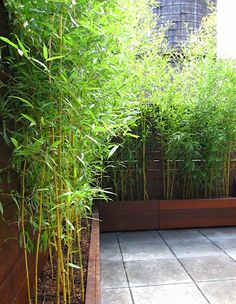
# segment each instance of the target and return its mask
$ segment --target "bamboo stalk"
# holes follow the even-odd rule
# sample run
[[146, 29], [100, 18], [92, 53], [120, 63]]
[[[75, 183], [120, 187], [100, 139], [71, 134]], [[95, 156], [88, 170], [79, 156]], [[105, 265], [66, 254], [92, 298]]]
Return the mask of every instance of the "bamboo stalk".
[[[40, 190], [39, 201], [39, 216], [38, 233], [36, 249], [36, 253], [35, 270], [35, 304], [38, 304], [38, 271], [39, 255], [41, 236], [42, 229], [43, 211], [43, 195], [42, 190]], [[43, 188], [44, 175], [45, 169], [45, 162], [44, 165], [42, 172], [41, 181], [41, 188]]]
[[32, 303], [31, 302], [31, 298], [30, 279], [29, 272], [28, 259], [27, 246], [25, 234], [25, 182], [26, 164], [27, 164], [26, 159], [23, 164], [22, 177], [21, 179], [22, 183], [22, 187], [21, 185], [22, 190], [21, 197], [21, 225], [23, 242], [24, 256], [25, 264], [26, 278], [27, 286], [28, 304]]

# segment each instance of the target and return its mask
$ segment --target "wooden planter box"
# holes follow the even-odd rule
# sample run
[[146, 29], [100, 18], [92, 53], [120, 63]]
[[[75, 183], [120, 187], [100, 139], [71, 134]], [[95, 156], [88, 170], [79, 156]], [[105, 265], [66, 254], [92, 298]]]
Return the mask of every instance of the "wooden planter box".
[[205, 227], [228, 226], [236, 225], [236, 198], [221, 198], [217, 199], [199, 199], [177, 200], [160, 200], [160, 229], [175, 228], [182, 228]]
[[141, 230], [145, 230], [158, 229], [159, 225], [159, 206], [160, 204], [158, 200], [152, 200], [148, 201], [136, 201], [114, 202], [98, 202], [100, 221], [101, 219], [100, 227], [101, 231], [124, 231]]
[[227, 226], [231, 226], [236, 225], [236, 198], [217, 198], [215, 199], [199, 199], [177, 200], [163, 200], [135, 201], [113, 202], [100, 202], [98, 203], [101, 222], [101, 231], [128, 231], [160, 229], [206, 227]]
[[[23, 252], [21, 248], [20, 248], [16, 239], [12, 239], [5, 242], [3, 241], [7, 238], [17, 237], [18, 231], [16, 225], [10, 224], [12, 219], [10, 216], [13, 212], [15, 206], [9, 205], [9, 224], [0, 220], [0, 239], [3, 244], [0, 248], [0, 286], [1, 304], [8, 304], [12, 303], [19, 304], [28, 303], [27, 296], [27, 292], [25, 274], [25, 265]], [[93, 216], [91, 230], [91, 234], [88, 267], [87, 277], [86, 296], [85, 304], [101, 304], [100, 285], [100, 244], [98, 212], [96, 209]], [[30, 277], [34, 279], [35, 258], [33, 255], [29, 255], [29, 265]], [[46, 255], [40, 255], [39, 269], [42, 269], [46, 259]]]
[[91, 232], [90, 246], [89, 253], [88, 269], [87, 274], [87, 278], [86, 293], [85, 304], [101, 304], [101, 298], [100, 275], [100, 230], [99, 213], [97, 208], [95, 208], [92, 221]]

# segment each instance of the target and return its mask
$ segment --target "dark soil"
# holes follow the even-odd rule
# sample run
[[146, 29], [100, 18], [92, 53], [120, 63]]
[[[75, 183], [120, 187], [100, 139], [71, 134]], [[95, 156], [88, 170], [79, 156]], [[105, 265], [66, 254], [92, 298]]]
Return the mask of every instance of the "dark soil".
[[[50, 265], [49, 257], [40, 275], [38, 282], [38, 296], [39, 304], [52, 304], [57, 303], [56, 293], [57, 289], [56, 288], [57, 284], [56, 279], [56, 254], [53, 258], [53, 271], [54, 275], [52, 278], [52, 273]], [[83, 229], [81, 235], [82, 233], [81, 240], [81, 244], [83, 260], [85, 285], [86, 286], [87, 269], [89, 249], [90, 235], [87, 229]], [[83, 304], [81, 300], [80, 279], [80, 270], [74, 268], [74, 282], [75, 286], [74, 295], [71, 290], [71, 299], [69, 304]], [[63, 303], [63, 299], [61, 294], [61, 303]], [[65, 257], [67, 252], [64, 252]], [[31, 302], [34, 303], [34, 298]]]

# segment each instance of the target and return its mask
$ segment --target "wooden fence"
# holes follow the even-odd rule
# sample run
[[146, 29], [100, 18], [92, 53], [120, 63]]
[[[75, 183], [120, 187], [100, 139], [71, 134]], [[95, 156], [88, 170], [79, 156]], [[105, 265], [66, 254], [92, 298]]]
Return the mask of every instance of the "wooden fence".
[[[22, 250], [18, 244], [18, 236], [19, 232], [17, 222], [17, 218], [16, 213], [17, 209], [16, 205], [12, 200], [10, 194], [12, 190], [18, 189], [18, 176], [10, 167], [11, 152], [5, 142], [2, 136], [0, 136], [0, 201], [3, 207], [3, 214], [0, 215], [0, 287], [1, 303], [6, 304], [17, 303], [21, 304], [26, 303], [25, 272], [24, 256]], [[0, 36], [7, 36], [8, 34], [7, 20], [4, 8], [3, 1], [1, 0], [0, 3]], [[1, 69], [0, 76], [0, 80], [4, 83], [7, 79], [5, 71]], [[30, 257], [30, 272], [33, 273], [34, 261], [33, 257]], [[0, 89], [0, 95], [4, 96], [4, 89]], [[5, 48], [2, 53], [3, 57], [7, 52], [7, 48]], [[1, 129], [3, 129], [1, 115], [0, 116], [0, 121]]]

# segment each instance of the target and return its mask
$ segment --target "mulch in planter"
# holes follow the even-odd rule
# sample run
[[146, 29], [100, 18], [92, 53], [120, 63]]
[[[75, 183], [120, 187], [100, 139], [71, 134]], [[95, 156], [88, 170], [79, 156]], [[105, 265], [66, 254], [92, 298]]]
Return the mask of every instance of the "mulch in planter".
[[[57, 284], [56, 279], [56, 254], [53, 258], [53, 266], [54, 276], [52, 279], [52, 273], [50, 265], [49, 257], [40, 275], [38, 282], [38, 296], [39, 304], [55, 304], [57, 299], [56, 296], [56, 288]], [[90, 240], [90, 233], [88, 233], [87, 229], [83, 229], [81, 235], [81, 246], [83, 259], [84, 271], [85, 287], [86, 285], [87, 271]], [[71, 290], [71, 299], [70, 304], [82, 304], [81, 298], [80, 281], [80, 272], [78, 269], [74, 269], [75, 287], [75, 295]], [[61, 294], [61, 303], [63, 303], [63, 298]], [[34, 303], [34, 299], [32, 299], [32, 303]], [[63, 253], [66, 255], [66, 252]]]

